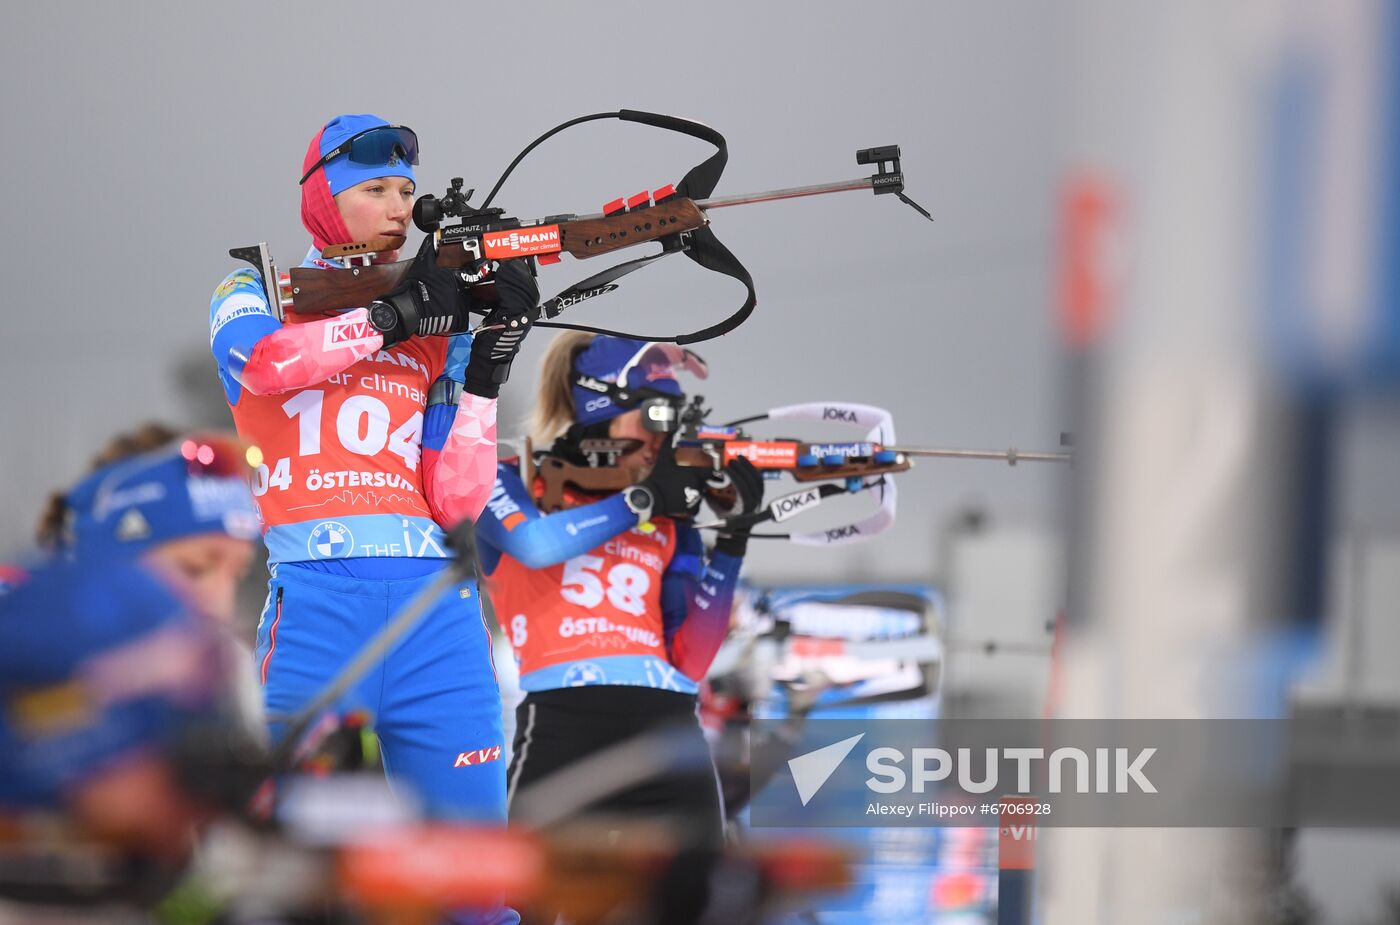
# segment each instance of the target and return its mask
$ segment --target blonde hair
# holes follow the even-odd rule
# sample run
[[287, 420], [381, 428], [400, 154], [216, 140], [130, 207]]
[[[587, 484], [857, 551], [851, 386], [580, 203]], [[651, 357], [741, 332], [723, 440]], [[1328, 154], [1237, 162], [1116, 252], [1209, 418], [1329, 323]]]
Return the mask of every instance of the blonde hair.
[[[159, 423], [147, 423], [135, 431], [117, 436], [93, 459], [88, 468], [89, 473], [118, 461], [157, 449], [173, 441], [179, 433]], [[36, 529], [36, 541], [41, 548], [52, 550], [63, 545], [67, 532], [69, 511], [66, 493], [53, 493], [48, 499]]]
[[596, 335], [578, 331], [565, 331], [553, 340], [541, 358], [539, 386], [537, 400], [526, 423], [526, 428], [536, 449], [548, 449], [558, 437], [562, 436], [576, 420], [576, 409], [572, 395], [572, 381], [574, 364], [579, 354], [592, 344]]

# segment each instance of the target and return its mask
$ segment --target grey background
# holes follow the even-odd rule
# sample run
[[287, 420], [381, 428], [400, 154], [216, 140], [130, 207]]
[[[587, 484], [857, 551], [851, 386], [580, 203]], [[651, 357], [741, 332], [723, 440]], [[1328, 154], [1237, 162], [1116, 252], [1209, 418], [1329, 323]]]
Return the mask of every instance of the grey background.
[[[739, 332], [701, 347], [715, 374], [702, 388], [721, 418], [827, 396], [889, 406], [907, 443], [1052, 448], [1068, 419], [1054, 316], [1058, 185], [1073, 151], [1090, 155], [1141, 144], [1138, 136], [1093, 136], [1084, 112], [1141, 98], [1144, 71], [1134, 59], [1168, 48], [1136, 10], [1094, 0], [1063, 5], [1035, 3], [372, 3], [348, 3], [51, 3], [8, 6], [0, 36], [0, 111], [9, 166], [2, 180], [7, 301], [0, 359], [0, 560], [21, 554], [46, 493], [69, 483], [110, 435], [147, 419], [228, 426], [206, 340], [209, 293], [233, 266], [227, 248], [266, 239], [285, 269], [305, 252], [295, 180], [310, 135], [337, 112], [372, 111], [416, 128], [425, 144], [419, 189], [437, 193], [454, 174], [485, 190], [519, 149], [547, 127], [579, 114], [628, 106], [699, 118], [727, 134], [732, 158], [718, 194], [858, 177], [856, 147], [902, 144], [911, 195], [936, 215], [931, 225], [892, 199], [853, 194], [716, 212], [715, 230], [754, 273], [761, 307]], [[937, 532], [966, 503], [982, 504], [1011, 540], [964, 544], [957, 635], [996, 635], [995, 616], [1015, 613], [1027, 638], [1058, 600], [1059, 559], [1042, 548], [1059, 523], [1065, 480], [1055, 469], [930, 461], [901, 480], [900, 522], [874, 543], [837, 552], [765, 544], [751, 555], [747, 573], [761, 580], [928, 579], [949, 552]], [[1391, 539], [1359, 573], [1347, 620], [1386, 626], [1389, 636], [1345, 634], [1362, 668], [1337, 658], [1338, 679], [1383, 679], [1393, 701], [1394, 581], [1400, 500], [1391, 483], [1400, 446], [1400, 404], [1392, 394], [1352, 402], [1339, 418], [1334, 531]], [[519, 215], [592, 210], [608, 199], [674, 181], [707, 150], [700, 143], [606, 122], [574, 130], [534, 153], [500, 198]], [[624, 292], [576, 310], [572, 319], [660, 334], [689, 330], [727, 315], [740, 297], [734, 284], [677, 259], [627, 281]], [[1370, 909], [1393, 836], [1358, 845], [1351, 832], [1303, 842], [1299, 865], [1310, 886]], [[951, 677], [1043, 691], [1045, 662], [967, 658]], [[504, 397], [503, 433], [526, 411], [534, 391], [533, 364], [549, 337], [535, 334]], [[1111, 71], [1094, 71], [1076, 51], [1095, 41], [1121, 48]], [[596, 268], [570, 262], [546, 271], [541, 287], [551, 293]]]
[[[854, 193], [715, 212], [715, 230], [752, 271], [761, 298], [757, 314], [735, 334], [700, 347], [714, 374], [700, 389], [722, 419], [792, 402], [836, 398], [890, 407], [905, 443], [1052, 449], [1068, 424], [1061, 409], [1052, 289], [1058, 92], [1054, 10], [1038, 4], [702, 4], [252, 3], [219, 5], [59, 3], [11, 7], [0, 45], [9, 171], [3, 237], [9, 262], [6, 336], [0, 340], [2, 462], [0, 556], [21, 550], [46, 493], [71, 481], [112, 433], [153, 417], [188, 424], [227, 424], [206, 344], [210, 291], [233, 266], [227, 248], [266, 239], [283, 269], [299, 261], [309, 241], [298, 219], [298, 171], [309, 137], [335, 113], [366, 110], [415, 127], [423, 141], [419, 191], [439, 192], [454, 174], [485, 191], [519, 149], [544, 130], [577, 114], [627, 107], [697, 117], [727, 135], [731, 158], [717, 195], [846, 179], [870, 172], [853, 161], [856, 147], [900, 143], [911, 195], [937, 217], [931, 225], [893, 198]], [[751, 558], [750, 575], [810, 578], [926, 578], [938, 522], [971, 500], [1007, 523], [1048, 524], [1057, 514], [1062, 476], [1048, 468], [932, 460], [901, 481], [900, 522], [876, 542], [838, 554], [767, 543]], [[540, 148], [513, 177], [498, 200], [520, 216], [594, 210], [606, 200], [673, 181], [709, 151], [698, 142], [615, 122], [577, 128]], [[572, 319], [648, 333], [678, 333], [724, 317], [742, 297], [735, 283], [675, 259], [630, 279], [622, 292], [573, 311]], [[533, 397], [535, 361], [551, 334], [534, 335], [503, 400], [502, 435], [511, 433]], [[603, 266], [567, 260], [541, 275], [546, 295]]]

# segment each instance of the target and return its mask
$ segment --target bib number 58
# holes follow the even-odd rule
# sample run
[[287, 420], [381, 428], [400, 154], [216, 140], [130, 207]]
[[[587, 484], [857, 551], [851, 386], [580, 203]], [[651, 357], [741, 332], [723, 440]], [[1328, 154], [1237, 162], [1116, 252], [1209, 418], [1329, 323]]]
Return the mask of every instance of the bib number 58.
[[584, 554], [568, 560], [564, 563], [561, 594], [565, 600], [582, 608], [591, 609], [601, 604], [605, 597], [618, 610], [639, 617], [645, 613], [645, 597], [650, 588], [651, 578], [643, 568], [627, 563], [619, 563], [607, 570], [605, 583], [602, 571], [605, 562], [602, 557]]

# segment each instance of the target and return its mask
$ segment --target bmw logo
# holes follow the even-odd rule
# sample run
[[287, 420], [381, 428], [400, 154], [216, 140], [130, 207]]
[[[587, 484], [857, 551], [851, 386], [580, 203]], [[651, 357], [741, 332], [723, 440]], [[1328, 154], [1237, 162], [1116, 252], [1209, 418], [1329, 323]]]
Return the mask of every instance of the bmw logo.
[[328, 521], [316, 525], [311, 531], [308, 541], [308, 552], [312, 559], [342, 558], [347, 556], [353, 551], [354, 545], [353, 536], [350, 530], [340, 522]]
[[605, 672], [595, 663], [583, 662], [572, 665], [565, 673], [563, 677], [563, 686], [568, 687], [574, 687], [603, 684], [607, 681]]

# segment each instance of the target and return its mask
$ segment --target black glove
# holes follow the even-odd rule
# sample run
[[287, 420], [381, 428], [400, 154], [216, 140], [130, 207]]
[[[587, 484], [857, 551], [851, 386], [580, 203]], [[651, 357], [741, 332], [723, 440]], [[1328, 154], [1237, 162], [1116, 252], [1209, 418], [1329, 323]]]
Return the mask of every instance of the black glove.
[[[719, 512], [726, 516], [754, 514], [761, 506], [765, 487], [763, 475], [746, 457], [736, 457], [719, 473], [713, 474], [708, 483], [712, 491], [733, 488], [738, 500], [728, 511]], [[737, 557], [745, 556], [750, 528], [737, 530], [721, 531], [714, 547], [718, 551]]]
[[501, 261], [494, 275], [498, 303], [486, 317], [479, 332], [474, 335], [468, 364], [465, 373], [464, 391], [487, 398], [498, 397], [501, 384], [507, 380], [512, 362], [539, 312], [539, 293], [533, 273], [524, 260]]
[[[628, 489], [629, 503], [644, 521], [650, 516], [693, 517], [698, 511], [710, 471], [700, 467], [680, 466], [676, 461], [672, 435], [661, 445], [656, 462], [648, 476], [632, 489]], [[649, 516], [645, 516], [630, 500], [637, 488], [644, 489], [650, 496]]]
[[427, 236], [397, 288], [369, 305], [369, 321], [384, 337], [384, 347], [391, 347], [415, 335], [446, 334], [467, 329], [469, 322], [466, 299], [455, 272], [436, 265], [436, 252], [432, 236]]
[[722, 469], [711, 473], [708, 478], [706, 500], [717, 515], [724, 517], [753, 513], [761, 506], [764, 490], [764, 479], [762, 473], [746, 458], [741, 456], [735, 458]]

